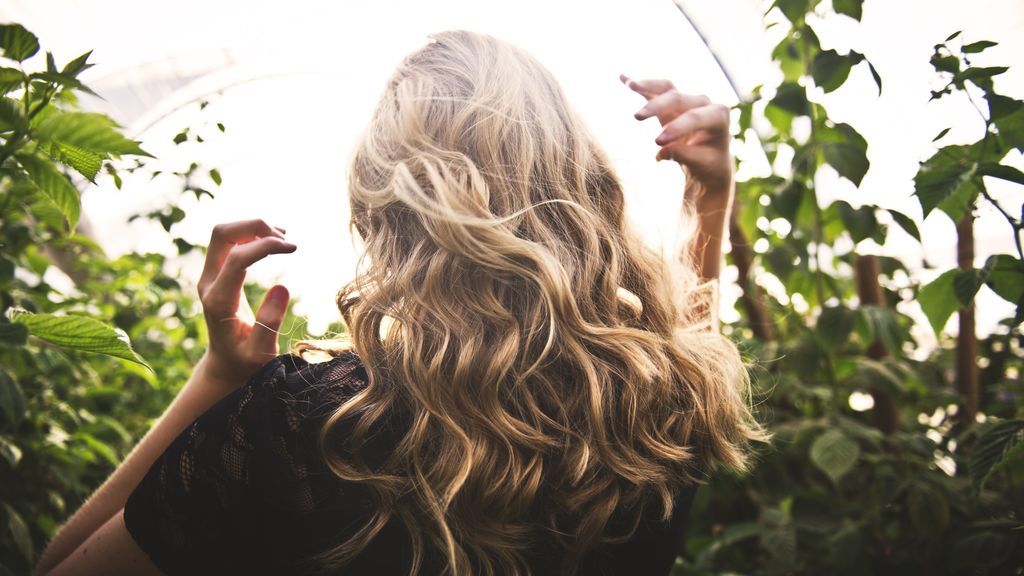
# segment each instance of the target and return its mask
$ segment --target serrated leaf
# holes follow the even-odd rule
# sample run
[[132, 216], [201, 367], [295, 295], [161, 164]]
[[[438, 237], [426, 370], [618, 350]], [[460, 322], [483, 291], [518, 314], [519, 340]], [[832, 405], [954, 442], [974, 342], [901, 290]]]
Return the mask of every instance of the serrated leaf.
[[917, 299], [936, 335], [939, 336], [947, 321], [954, 311], [960, 307], [960, 303], [954, 291], [954, 281], [960, 272], [957, 268], [946, 272], [919, 290]]
[[0, 94], [6, 94], [23, 86], [26, 76], [19, 70], [14, 68], [4, 67], [0, 67]]
[[866, 139], [853, 127], [844, 123], [839, 123], [832, 126], [826, 126], [818, 131], [817, 136], [822, 142], [821, 146], [825, 159], [842, 177], [846, 178], [856, 185], [860, 185], [870, 166], [866, 153], [868, 146]]
[[985, 283], [1001, 297], [1014, 304], [1020, 304], [1024, 298], [1024, 262], [1009, 254], [998, 254], [990, 257], [986, 262], [985, 268], [990, 271]]
[[906, 232], [919, 242], [921, 242], [921, 238], [919, 230], [914, 220], [902, 213], [894, 210], [889, 210], [888, 212], [896, 223]]
[[[977, 167], [973, 154], [975, 150], [974, 146], [953, 145], [942, 148], [930, 158], [921, 164], [915, 179], [915, 193], [921, 205], [923, 216], [927, 217], [933, 210], [952, 198], [956, 207], [963, 204], [962, 200], [973, 200], [978, 191], [971, 183]], [[956, 221], [954, 208], [948, 206], [946, 212]]]
[[23, 108], [18, 102], [8, 97], [4, 96], [0, 98], [0, 131], [13, 130], [20, 132], [27, 130], [28, 125]]
[[25, 325], [33, 336], [57, 345], [81, 351], [103, 354], [131, 361], [149, 367], [142, 358], [137, 355], [131, 347], [128, 337], [123, 332], [96, 320], [85, 316], [57, 316], [49, 314], [36, 314], [20, 311], [13, 316], [12, 320]]
[[47, 145], [41, 145], [49, 156], [60, 163], [73, 169], [91, 182], [95, 183], [95, 178], [102, 166], [105, 156], [71, 145], [54, 142]]
[[961, 306], [965, 307], [973, 303], [974, 297], [987, 278], [989, 272], [984, 269], [969, 269], [967, 270], [960, 270], [953, 280], [953, 290]]
[[859, 445], [838, 429], [832, 429], [819, 436], [812, 444], [810, 450], [810, 458], [813, 464], [828, 476], [835, 483], [853, 468], [859, 458], [860, 452]]
[[43, 80], [53, 84], [61, 86], [65, 88], [77, 90], [88, 93], [94, 96], [99, 97], [93, 90], [74, 77], [57, 72], [51, 72], [47, 71], [34, 73], [29, 76], [33, 79]]
[[976, 491], [980, 491], [993, 471], [1003, 460], [1006, 455], [1016, 446], [1024, 442], [1024, 420], [1019, 419], [1001, 421], [986, 427], [979, 437], [971, 453], [969, 461], [969, 471], [972, 485]]
[[3, 51], [3, 56], [12, 60], [20, 62], [25, 60], [31, 57], [37, 53], [40, 47], [38, 39], [34, 34], [19, 24], [5, 24], [0, 26], [0, 47]]
[[92, 66], [92, 64], [87, 63], [88, 58], [92, 55], [92, 49], [68, 63], [61, 71], [62, 74], [72, 77], [76, 77], [78, 74]]
[[113, 120], [102, 114], [77, 112], [58, 112], [48, 116], [37, 124], [33, 130], [39, 141], [54, 142], [73, 146], [102, 155], [111, 154], [129, 154], [153, 157], [139, 147], [139, 143], [122, 135]]
[[19, 154], [15, 156], [27, 173], [30, 179], [44, 195], [48, 199], [62, 212], [67, 220], [71, 231], [76, 227], [80, 212], [80, 193], [62, 173], [49, 161], [30, 154]]

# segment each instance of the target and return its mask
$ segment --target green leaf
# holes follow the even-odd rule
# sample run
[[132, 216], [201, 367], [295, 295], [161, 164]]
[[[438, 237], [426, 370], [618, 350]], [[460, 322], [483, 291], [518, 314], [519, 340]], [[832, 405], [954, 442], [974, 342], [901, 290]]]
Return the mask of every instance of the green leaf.
[[978, 167], [978, 173], [984, 176], [989, 176], [1024, 185], [1024, 172], [1018, 169], [1013, 167], [995, 163], [984, 163]]
[[30, 154], [19, 154], [15, 157], [28, 174], [31, 180], [55, 206], [61, 210], [67, 220], [71, 231], [76, 227], [80, 211], [80, 193], [62, 173], [49, 161]]
[[0, 131], [14, 130], [20, 132], [26, 131], [28, 124], [25, 116], [23, 107], [16, 101], [8, 97], [4, 96], [0, 98]]
[[969, 471], [972, 485], [976, 491], [980, 491], [993, 471], [1003, 460], [1006, 455], [1016, 446], [1024, 442], [1024, 418], [1003, 421], [987, 426], [981, 434], [972, 450], [969, 461]]
[[33, 336], [57, 345], [81, 351], [103, 354], [131, 361], [150, 368], [133, 350], [127, 337], [123, 332], [91, 318], [83, 316], [57, 316], [49, 314], [37, 314], [21, 311], [14, 315], [13, 320], [25, 325]]
[[90, 50], [70, 62], [61, 70], [61, 74], [72, 77], [76, 77], [81, 72], [93, 66], [93, 65], [86, 62], [91, 55], [93, 50]]
[[34, 558], [33, 546], [29, 530], [21, 516], [10, 506], [6, 503], [0, 503], [0, 509], [4, 524], [6, 535], [10, 537], [10, 541], [13, 541], [17, 549], [26, 561], [31, 562]]
[[113, 154], [130, 154], [153, 157], [139, 147], [139, 143], [122, 135], [118, 129], [117, 124], [107, 116], [96, 113], [70, 112], [58, 112], [48, 116], [36, 125], [33, 132], [40, 141], [55, 142], [73, 146], [102, 155]]
[[841, 306], [827, 306], [823, 308], [817, 320], [815, 330], [819, 339], [827, 346], [833, 349], [839, 349], [848, 342], [849, 338], [855, 327], [855, 314], [851, 309]]
[[17, 429], [24, 420], [26, 413], [26, 405], [24, 395], [16, 379], [5, 370], [0, 369], [0, 431], [8, 431]]
[[988, 48], [996, 46], [999, 43], [991, 41], [983, 40], [964, 45], [961, 49], [962, 52], [966, 54], [973, 53], [979, 53]]
[[904, 337], [903, 330], [900, 326], [895, 313], [885, 306], [867, 305], [862, 305], [856, 310], [859, 316], [857, 324], [858, 328], [862, 330], [861, 336], [865, 343], [869, 344], [875, 340], [880, 340], [893, 355], [899, 354]]
[[980, 288], [985, 282], [988, 276], [988, 270], [982, 269], [973, 269], [965, 270], [961, 269], [958, 274], [954, 277], [953, 284], [953, 290], [961, 306], [965, 307], [972, 304], [975, 296]]
[[951, 33], [945, 40], [945, 42], [949, 42], [962, 34], [962, 30]]
[[1024, 262], [1009, 254], [998, 254], [990, 257], [986, 262], [985, 268], [989, 271], [986, 283], [996, 294], [1014, 304], [1020, 304], [1024, 298]]
[[960, 303], [954, 290], [954, 282], [960, 272], [957, 268], [946, 272], [919, 290], [917, 299], [936, 335], [939, 336], [947, 321], [954, 311], [960, 307]]
[[848, 437], [841, 431], [837, 429], [832, 429], [819, 436], [812, 444], [810, 450], [810, 458], [813, 464], [828, 476], [835, 483], [853, 468], [859, 458], [860, 452], [859, 445]]
[[789, 113], [795, 116], [806, 116], [810, 114], [810, 105], [807, 99], [805, 89], [794, 82], [783, 82], [778, 88], [775, 96], [769, 101], [768, 106], [773, 106]]
[[863, 0], [833, 0], [832, 2], [833, 8], [836, 12], [850, 17], [858, 21], [860, 21], [862, 17], [862, 8]]
[[876, 84], [878, 91], [878, 95], [880, 96], [882, 92], [882, 79], [879, 73], [870, 60], [865, 59], [868, 65], [870, 73], [873, 79]]
[[941, 139], [949, 132], [951, 128], [947, 127], [938, 133], [932, 140], [932, 142], [936, 142]]
[[3, 56], [16, 61], [21, 62], [31, 57], [37, 53], [39, 49], [39, 42], [37, 37], [32, 33], [19, 24], [6, 24], [0, 26], [0, 48], [3, 52]]
[[944, 210], [955, 222], [964, 213], [957, 213], [964, 203], [971, 204], [979, 191], [971, 182], [976, 170], [975, 156], [976, 152], [975, 146], [953, 145], [942, 148], [930, 158], [921, 164], [915, 179], [915, 193], [921, 205], [923, 216], [927, 217], [935, 208], [947, 203]]
[[23, 86], [26, 78], [23, 72], [14, 68], [4, 67], [0, 67], [0, 94], [6, 94]]
[[856, 185], [860, 185], [870, 166], [867, 156], [867, 141], [851, 126], [843, 122], [819, 131], [819, 136], [823, 141], [822, 148], [825, 160], [842, 176], [846, 178]]
[[854, 242], [857, 243], [872, 236], [878, 228], [878, 224], [875, 212], [875, 207], [871, 206], [862, 206], [855, 209], [848, 202], [842, 201], [836, 201], [836, 206], [840, 216], [846, 228]]
[[887, 210], [893, 219], [902, 229], [919, 242], [921, 242], [921, 238], [919, 230], [913, 219], [902, 213], [894, 210]]
[[35, 79], [42, 80], [70, 89], [81, 91], [99, 97], [93, 90], [75, 78], [58, 72], [38, 72], [30, 75], [30, 78]]
[[810, 4], [809, 0], [776, 0], [774, 6], [778, 7], [790, 22], [796, 22], [802, 19], [806, 13], [810, 10]]
[[819, 53], [815, 58], [811, 67], [811, 74], [815, 84], [823, 89], [826, 93], [834, 91], [842, 85], [847, 79], [853, 66], [856, 62], [850, 57], [838, 54], [836, 50], [827, 50]]
[[990, 91], [985, 95], [989, 110], [990, 121], [1005, 117], [1024, 109], [1024, 102], [1016, 99], [1000, 95]]
[[212, 169], [208, 172], [210, 177], [217, 186], [220, 186], [222, 183], [222, 178], [220, 172], [216, 169]]
[[56, 161], [75, 170], [88, 180], [95, 183], [95, 178], [101, 168], [104, 156], [75, 146], [55, 142], [48, 145], [41, 145], [49, 156]]
[[994, 120], [997, 129], [1001, 139], [1008, 147], [1015, 148], [1019, 151], [1024, 151], [1024, 109], [1018, 108], [1015, 112], [1003, 115]]

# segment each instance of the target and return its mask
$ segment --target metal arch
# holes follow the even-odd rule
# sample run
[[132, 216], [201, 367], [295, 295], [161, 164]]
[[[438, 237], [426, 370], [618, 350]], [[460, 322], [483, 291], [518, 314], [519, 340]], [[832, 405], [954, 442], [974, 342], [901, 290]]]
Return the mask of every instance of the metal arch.
[[743, 98], [737, 85], [733, 77], [716, 52], [711, 46], [706, 36], [690, 15], [683, 3], [683, 0], [672, 0], [674, 4], [700, 39], [710, 53], [719, 69], [723, 74], [731, 89], [740, 102]]

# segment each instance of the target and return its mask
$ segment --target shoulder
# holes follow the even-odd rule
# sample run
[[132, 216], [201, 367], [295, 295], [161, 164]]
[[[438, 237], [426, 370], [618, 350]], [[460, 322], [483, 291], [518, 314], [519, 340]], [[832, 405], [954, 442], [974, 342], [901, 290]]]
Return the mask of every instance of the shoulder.
[[344, 351], [326, 361], [311, 363], [298, 356], [290, 354], [280, 355], [263, 366], [250, 380], [246, 387], [250, 389], [244, 396], [262, 397], [284, 405], [301, 417], [314, 418], [324, 417], [367, 386], [368, 378], [364, 365], [354, 351]]

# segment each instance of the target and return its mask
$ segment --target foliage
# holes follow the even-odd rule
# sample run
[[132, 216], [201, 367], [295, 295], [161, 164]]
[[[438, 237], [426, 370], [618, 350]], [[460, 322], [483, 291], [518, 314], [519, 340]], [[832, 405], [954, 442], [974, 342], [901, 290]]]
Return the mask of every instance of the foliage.
[[[937, 46], [931, 62], [946, 83], [932, 98], [953, 96], [987, 103], [987, 112], [977, 107], [986, 131], [976, 143], [944, 145], [919, 167], [915, 192], [925, 216], [937, 209], [958, 223], [971, 222], [976, 201], [995, 204], [1013, 231], [1017, 253], [993, 256], [983, 267], [952, 268], [921, 287], [901, 261], [868, 255], [872, 243], [881, 244], [900, 231], [927, 242], [908, 215], [876, 206], [838, 201], [823, 205], [819, 191], [842, 177], [858, 187], [869, 169], [867, 142], [853, 126], [832, 120], [818, 98], [841, 87], [858, 67], [865, 68], [881, 92], [883, 80], [864, 54], [823, 49], [812, 23], [821, 18], [861, 18], [861, 0], [835, 0], [818, 5], [818, 0], [776, 0], [790, 27], [773, 54], [785, 77], [773, 93], [764, 88], [738, 106], [742, 139], [757, 139], [774, 167], [773, 174], [739, 183], [731, 260], [740, 270], [742, 322], [729, 328], [754, 360], [753, 374], [762, 398], [761, 409], [775, 437], [750, 476], [713, 482], [699, 491], [684, 551], [675, 574], [1016, 574], [1024, 562], [1022, 459], [1021, 300], [1024, 282], [1020, 244], [1021, 221], [993, 201], [986, 188], [986, 177], [1024, 183], [1021, 172], [1003, 162], [1010, 149], [1020, 150], [1022, 102], [995, 92], [992, 79], [1007, 68], [971, 66], [970, 59], [994, 44], [986, 41], [956, 44], [958, 33]], [[969, 308], [984, 285], [1018, 307], [999, 332], [981, 339], [944, 337], [931, 354], [910, 336], [911, 319], [903, 313], [916, 299], [938, 334], [956, 311]], [[968, 412], [955, 351], [963, 344], [977, 344], [981, 397], [977, 420], [957, 417]], [[853, 410], [850, 399], [874, 401], [873, 410]], [[771, 276], [784, 288], [765, 295]], [[765, 249], [753, 254], [755, 241]]]

